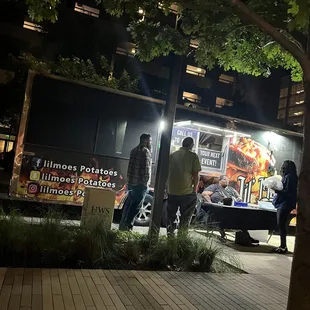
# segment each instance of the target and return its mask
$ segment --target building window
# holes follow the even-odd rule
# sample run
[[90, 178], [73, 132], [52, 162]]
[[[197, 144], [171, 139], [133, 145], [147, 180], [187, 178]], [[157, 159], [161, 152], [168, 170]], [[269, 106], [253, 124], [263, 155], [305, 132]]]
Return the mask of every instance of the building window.
[[196, 103], [197, 104], [201, 103], [201, 96], [197, 96], [199, 95], [193, 93], [187, 92], [184, 91], [183, 94], [183, 100], [188, 101], [192, 103]]
[[[170, 12], [174, 14], [178, 15], [180, 14], [180, 10], [177, 4], [174, 3], [173, 5], [172, 3], [169, 9]], [[158, 4], [158, 8], [161, 9], [163, 9], [164, 6], [163, 5], [160, 1]]]
[[285, 117], [285, 109], [282, 109], [278, 111], [278, 118], [279, 120], [283, 120]]
[[227, 107], [232, 107], [233, 105], [233, 101], [228, 100], [223, 98], [217, 97], [216, 100], [216, 108], [221, 108], [226, 106]]
[[296, 106], [289, 109], [289, 111], [288, 116], [291, 117], [299, 116], [303, 115], [304, 111], [304, 107], [302, 106]]
[[291, 94], [299, 94], [304, 93], [304, 88], [302, 83], [298, 83], [298, 84], [293, 85], [291, 89]]
[[80, 4], [76, 2], [75, 5], [74, 10], [77, 12], [85, 14], [93, 17], [97, 17], [98, 18], [100, 13], [99, 9], [95, 8], [85, 5]]
[[35, 31], [39, 32], [43, 32], [43, 28], [39, 25], [25, 20], [23, 26], [24, 28]]
[[287, 102], [287, 98], [281, 98], [279, 101], [279, 108], [278, 106], [279, 109], [286, 108]]
[[190, 42], [190, 47], [197, 49], [199, 45], [199, 41], [196, 39], [191, 39]]
[[186, 73], [199, 76], [204, 77], [205, 77], [206, 71], [206, 70], [201, 68], [189, 65], [187, 65], [186, 69]]
[[117, 46], [116, 53], [120, 55], [124, 55], [133, 57], [134, 56], [136, 52], [136, 48], [134, 43], [127, 42], [123, 47], [118, 47]]
[[219, 81], [223, 83], [230, 84], [234, 84], [236, 79], [235, 77], [229, 75], [223, 74], [221, 74], [219, 78]]
[[280, 98], [284, 98], [288, 96], [288, 88], [284, 88], [280, 90]]

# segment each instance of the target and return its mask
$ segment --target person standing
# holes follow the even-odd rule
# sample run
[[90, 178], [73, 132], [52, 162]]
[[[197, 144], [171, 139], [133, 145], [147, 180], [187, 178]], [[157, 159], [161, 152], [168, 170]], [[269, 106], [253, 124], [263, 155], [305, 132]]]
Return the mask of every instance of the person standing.
[[167, 234], [169, 235], [173, 234], [176, 228], [176, 213], [179, 206], [181, 215], [179, 226], [179, 230], [187, 230], [197, 202], [197, 187], [199, 180], [199, 173], [201, 170], [201, 166], [197, 154], [192, 151], [194, 144], [194, 140], [190, 137], [186, 137], [182, 143], [182, 147], [177, 151], [171, 154], [169, 160], [168, 187], [167, 225]]
[[296, 208], [297, 198], [298, 177], [297, 175], [296, 166], [294, 162], [290, 160], [286, 160], [282, 165], [281, 169], [283, 188], [282, 190], [275, 190], [276, 194], [273, 200], [273, 204], [277, 210], [277, 222], [280, 235], [280, 247], [276, 248], [275, 251], [280, 254], [284, 254], [288, 252], [286, 241], [287, 234], [288, 222], [291, 212]]
[[129, 192], [125, 203], [121, 221], [120, 224], [119, 229], [125, 231], [133, 229], [133, 222], [135, 217], [139, 211], [139, 209], [147, 193], [151, 178], [151, 167], [152, 163], [151, 144], [152, 140], [151, 135], [147, 134], [142, 134], [140, 137], [140, 141], [139, 145], [132, 150], [130, 154], [130, 158], [129, 162], [127, 175], [128, 179], [128, 188]]

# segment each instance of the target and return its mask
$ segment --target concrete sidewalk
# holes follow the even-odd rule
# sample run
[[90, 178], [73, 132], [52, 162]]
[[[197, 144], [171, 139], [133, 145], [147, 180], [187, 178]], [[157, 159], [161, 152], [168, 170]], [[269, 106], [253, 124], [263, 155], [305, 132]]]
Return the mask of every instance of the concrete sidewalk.
[[53, 269], [12, 269], [0, 268], [0, 310], [31, 310], [54, 310], [70, 309], [83, 310], [97, 310], [101, 309], [116, 310], [138, 310], [151, 309], [160, 310], [229, 309], [245, 309], [249, 310], [262, 309], [270, 310], [286, 308], [291, 257], [261, 254], [241, 254], [240, 258], [245, 269], [250, 274], [233, 274], [225, 273], [221, 274], [199, 273], [104, 270], [75, 270]]

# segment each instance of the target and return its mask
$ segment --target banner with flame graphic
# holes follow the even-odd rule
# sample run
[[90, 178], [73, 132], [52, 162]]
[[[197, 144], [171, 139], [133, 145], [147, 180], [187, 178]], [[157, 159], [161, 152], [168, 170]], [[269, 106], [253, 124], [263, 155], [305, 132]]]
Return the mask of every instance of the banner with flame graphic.
[[249, 138], [240, 137], [237, 141], [231, 141], [229, 148], [229, 153], [226, 174], [230, 181], [230, 185], [234, 187], [240, 194], [244, 201], [255, 203], [264, 198], [271, 200], [273, 194], [263, 186], [263, 180], [274, 172], [276, 162], [273, 153], [268, 148], [254, 140]]

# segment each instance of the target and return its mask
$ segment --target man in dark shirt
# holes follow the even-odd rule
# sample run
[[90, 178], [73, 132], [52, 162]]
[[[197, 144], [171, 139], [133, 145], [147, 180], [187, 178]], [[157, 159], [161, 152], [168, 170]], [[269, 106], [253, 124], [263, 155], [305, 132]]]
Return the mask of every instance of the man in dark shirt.
[[119, 230], [131, 230], [133, 226], [133, 222], [135, 217], [139, 211], [140, 206], [144, 199], [147, 192], [151, 177], [151, 167], [152, 163], [151, 146], [152, 137], [148, 134], [142, 134], [140, 138], [140, 142], [138, 146], [133, 149], [130, 154], [130, 158], [129, 162], [127, 175], [128, 179], [128, 188], [129, 192], [123, 210], [122, 218], [120, 223]]

